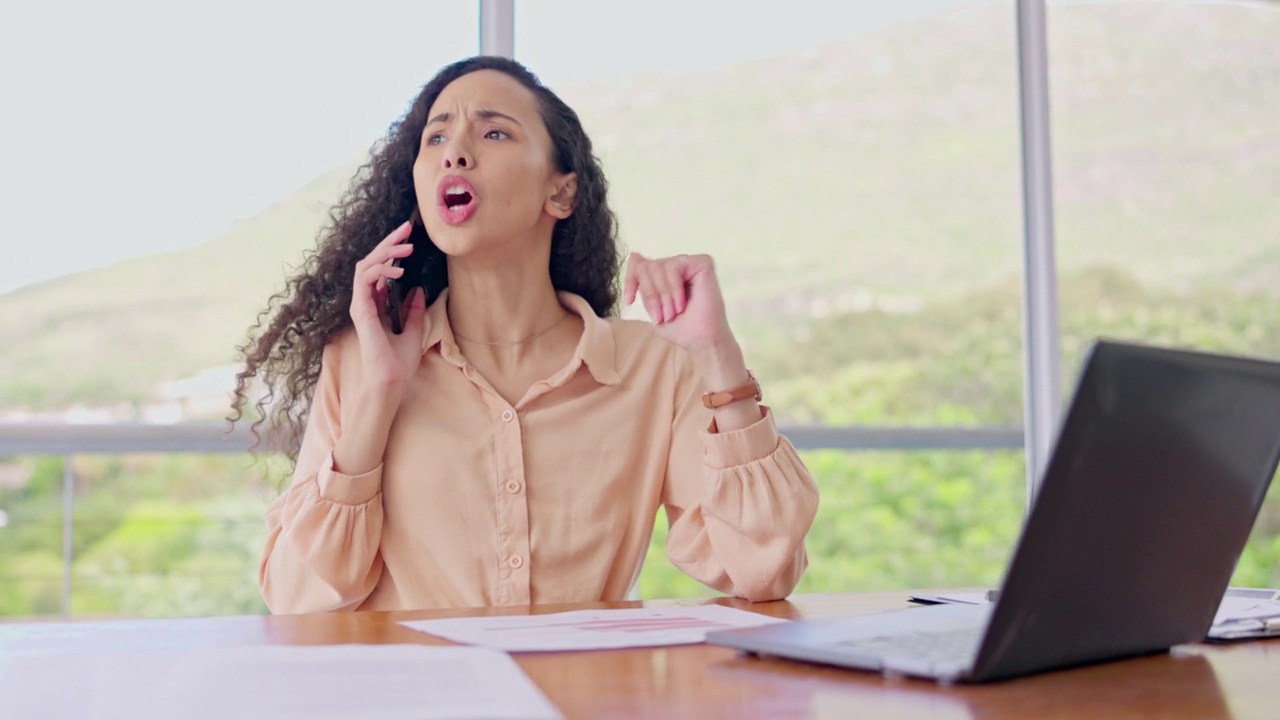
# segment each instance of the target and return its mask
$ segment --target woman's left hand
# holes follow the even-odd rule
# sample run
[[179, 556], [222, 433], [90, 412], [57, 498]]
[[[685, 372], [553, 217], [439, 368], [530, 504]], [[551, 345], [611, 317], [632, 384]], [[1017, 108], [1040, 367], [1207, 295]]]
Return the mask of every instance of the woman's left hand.
[[689, 350], [698, 350], [732, 339], [721, 291], [715, 272], [713, 259], [708, 255], [680, 255], [652, 260], [633, 251], [629, 256], [624, 283], [624, 304], [631, 305], [639, 294], [660, 335]]

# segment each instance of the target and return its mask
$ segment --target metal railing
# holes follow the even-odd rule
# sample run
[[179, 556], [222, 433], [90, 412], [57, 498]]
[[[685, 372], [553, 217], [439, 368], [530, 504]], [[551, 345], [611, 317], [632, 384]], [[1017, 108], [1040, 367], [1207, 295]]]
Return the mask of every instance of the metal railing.
[[[224, 422], [203, 422], [166, 425], [127, 424], [84, 425], [32, 424], [0, 425], [0, 456], [154, 453], [181, 453], [210, 454], [247, 452], [254, 442], [248, 427], [238, 426], [229, 432]], [[783, 425], [778, 429], [799, 449], [878, 450], [951, 450], [1018, 449], [1023, 447], [1023, 429], [1016, 426], [937, 427], [888, 427], [801, 425]], [[271, 432], [264, 432], [269, 452]]]

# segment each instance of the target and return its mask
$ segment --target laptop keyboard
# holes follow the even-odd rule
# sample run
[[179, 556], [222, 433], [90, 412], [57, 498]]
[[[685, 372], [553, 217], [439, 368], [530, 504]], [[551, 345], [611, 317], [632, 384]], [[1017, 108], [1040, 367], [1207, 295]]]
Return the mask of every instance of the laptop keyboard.
[[973, 658], [985, 628], [980, 626], [943, 631], [917, 632], [859, 638], [840, 642], [839, 646], [883, 657], [902, 657], [923, 660], [931, 663], [948, 662], [967, 662]]

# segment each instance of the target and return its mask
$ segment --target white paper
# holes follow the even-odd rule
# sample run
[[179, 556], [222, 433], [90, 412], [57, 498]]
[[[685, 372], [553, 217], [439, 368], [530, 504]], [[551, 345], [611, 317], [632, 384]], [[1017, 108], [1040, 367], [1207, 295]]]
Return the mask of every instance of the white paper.
[[482, 648], [399, 645], [340, 645], [305, 647], [264, 646], [181, 653], [19, 658], [0, 679], [0, 719], [39, 718], [53, 720], [156, 720], [178, 718], [193, 720], [342, 720], [351, 719], [424, 720], [446, 718], [560, 719], [561, 715], [507, 654]]
[[708, 632], [782, 622], [786, 620], [717, 605], [691, 607], [588, 610], [537, 615], [478, 617], [401, 622], [406, 627], [457, 642], [512, 651], [560, 651], [662, 646], [701, 643]]
[[1272, 600], [1260, 600], [1237, 597], [1225, 597], [1220, 605], [1214, 620], [1214, 626], [1244, 620], [1280, 617], [1280, 602]]
[[96, 661], [90, 657], [46, 656], [8, 657], [0, 666], [0, 718], [7, 720], [64, 720], [92, 718], [93, 669]]
[[954, 594], [946, 594], [937, 596], [938, 599], [944, 602], [981, 605], [990, 603], [991, 601], [985, 593], [956, 593]]
[[1238, 597], [1259, 600], [1276, 600], [1280, 599], [1280, 590], [1269, 588], [1237, 587], [1228, 587], [1224, 597]]

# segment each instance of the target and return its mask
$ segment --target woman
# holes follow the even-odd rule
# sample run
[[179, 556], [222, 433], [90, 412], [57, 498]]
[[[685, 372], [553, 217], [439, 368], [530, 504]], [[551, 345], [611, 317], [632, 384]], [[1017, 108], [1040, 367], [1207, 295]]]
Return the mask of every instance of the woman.
[[[714, 589], [753, 600], [780, 599], [795, 587], [807, 563], [802, 541], [817, 510], [817, 488], [790, 444], [779, 436], [731, 332], [710, 257], [693, 255], [653, 260], [631, 255], [623, 290], [627, 303], [641, 297], [653, 323], [616, 319], [618, 255], [614, 217], [606, 202], [606, 182], [576, 114], [516, 61], [484, 56], [449, 65], [425, 86], [405, 116], [395, 124], [334, 214], [332, 226], [317, 252], [267, 309], [274, 314], [244, 349], [248, 361], [237, 388], [237, 418], [255, 376], [283, 395], [260, 400], [256, 409], [292, 432], [293, 483], [267, 512], [269, 535], [259, 572], [262, 594], [273, 612], [458, 607], [623, 599], [637, 578], [659, 505], [669, 514], [668, 556], [678, 568]], [[390, 331], [387, 280], [426, 282], [409, 296], [402, 334]], [[423, 278], [408, 278], [392, 263], [415, 248], [428, 254]], [[405, 221], [418, 209], [424, 228]]]

